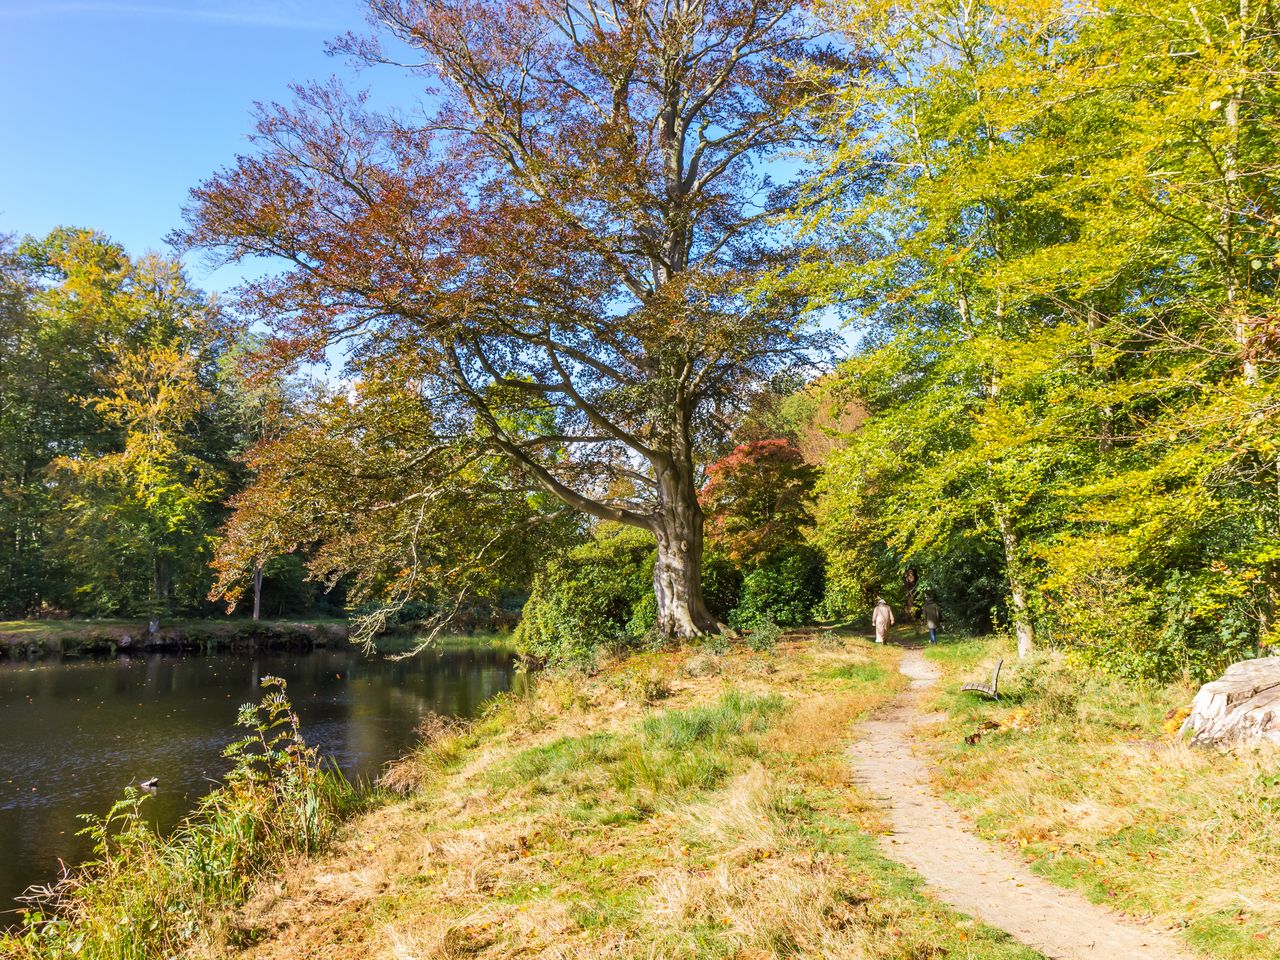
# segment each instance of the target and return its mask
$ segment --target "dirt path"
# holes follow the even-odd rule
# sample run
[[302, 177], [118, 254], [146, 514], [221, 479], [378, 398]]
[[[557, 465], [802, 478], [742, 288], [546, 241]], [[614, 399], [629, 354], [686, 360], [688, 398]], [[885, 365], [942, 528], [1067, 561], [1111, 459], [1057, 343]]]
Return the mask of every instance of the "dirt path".
[[852, 750], [852, 761], [859, 780], [885, 808], [893, 832], [880, 841], [886, 855], [918, 871], [942, 900], [998, 928], [1055, 960], [1189, 960], [1193, 956], [1168, 933], [1144, 928], [1032, 874], [1024, 862], [969, 832], [959, 814], [931, 791], [926, 763], [913, 754], [909, 731], [925, 719], [919, 703], [925, 690], [935, 685], [939, 671], [917, 650], [905, 650], [900, 670], [911, 679], [910, 689], [860, 727], [860, 737]]

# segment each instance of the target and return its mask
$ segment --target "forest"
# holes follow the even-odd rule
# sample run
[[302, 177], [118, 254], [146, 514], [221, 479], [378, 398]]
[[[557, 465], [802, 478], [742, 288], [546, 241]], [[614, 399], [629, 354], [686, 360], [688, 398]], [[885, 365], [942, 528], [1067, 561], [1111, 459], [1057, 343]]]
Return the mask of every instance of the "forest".
[[[194, 189], [171, 255], [132, 256], [99, 232], [71, 227], [3, 243], [0, 312], [0, 607], [10, 616], [159, 616], [348, 610], [368, 637], [402, 619], [439, 631], [525, 605], [517, 641], [540, 659], [570, 661], [674, 638], [864, 619], [879, 594], [901, 609], [908, 568], [955, 632], [1009, 630], [1023, 651], [1046, 644], [1129, 678], [1204, 677], [1275, 642], [1280, 591], [1280, 360], [1277, 70], [1280, 42], [1271, 5], [1118, 2], [1101, 9], [1061, 2], [724, 4], [712, 32], [674, 15], [657, 33], [595, 8], [376, 2], [370, 8], [381, 37], [338, 40], [339, 56], [438, 78], [431, 107], [386, 112], [336, 81], [298, 86], [292, 103], [261, 106], [250, 151]], [[190, 287], [177, 254], [273, 267], [223, 301]]]

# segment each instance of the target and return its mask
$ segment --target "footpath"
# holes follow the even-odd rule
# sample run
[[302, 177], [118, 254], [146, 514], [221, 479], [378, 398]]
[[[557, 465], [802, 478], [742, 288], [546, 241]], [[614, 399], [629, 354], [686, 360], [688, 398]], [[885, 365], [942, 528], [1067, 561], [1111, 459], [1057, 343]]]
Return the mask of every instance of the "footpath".
[[938, 797], [930, 786], [927, 763], [913, 753], [912, 729], [933, 719], [921, 709], [925, 693], [936, 684], [940, 671], [916, 649], [905, 649], [900, 669], [910, 680], [909, 688], [861, 725], [850, 755], [857, 778], [884, 810], [892, 832], [880, 839], [883, 854], [923, 875], [936, 897], [1007, 933], [1053, 960], [1192, 960], [1192, 956], [1170, 933], [1143, 927], [1033, 874], [1021, 860], [972, 833], [959, 813]]

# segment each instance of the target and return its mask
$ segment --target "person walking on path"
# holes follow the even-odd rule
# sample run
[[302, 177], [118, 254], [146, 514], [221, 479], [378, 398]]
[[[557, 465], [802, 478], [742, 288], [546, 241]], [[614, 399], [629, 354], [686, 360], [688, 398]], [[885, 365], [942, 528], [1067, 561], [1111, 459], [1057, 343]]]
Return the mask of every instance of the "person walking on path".
[[934, 596], [928, 595], [922, 609], [922, 615], [929, 634], [930, 644], [936, 644], [936, 631], [940, 627], [941, 617], [940, 608]]
[[875, 633], [877, 643], [884, 643], [888, 630], [895, 622], [892, 610], [887, 602], [882, 598], [878, 598], [871, 618]]

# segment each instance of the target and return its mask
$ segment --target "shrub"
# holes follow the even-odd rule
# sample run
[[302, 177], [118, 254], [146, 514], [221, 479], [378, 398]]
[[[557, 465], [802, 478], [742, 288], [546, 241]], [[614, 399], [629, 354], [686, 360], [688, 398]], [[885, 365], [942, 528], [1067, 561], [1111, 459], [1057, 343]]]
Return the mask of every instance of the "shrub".
[[796, 626], [811, 622], [814, 610], [823, 596], [824, 574], [822, 555], [809, 546], [795, 546], [772, 555], [759, 567], [746, 574], [743, 579], [740, 603], [732, 615], [731, 622], [735, 627], [749, 629], [769, 620], [779, 626]]
[[[658, 610], [652, 581], [657, 549], [652, 536], [644, 530], [604, 523], [597, 526], [594, 538], [552, 561], [536, 576], [514, 642], [523, 651], [549, 663], [591, 665], [600, 649], [640, 648], [652, 645]], [[711, 614], [727, 622], [739, 600], [743, 576], [727, 557], [710, 551], [704, 557], [702, 579], [704, 597]]]
[[713, 551], [709, 551], [704, 555], [702, 574], [702, 587], [704, 600], [709, 611], [720, 621], [728, 622], [733, 610], [737, 607], [740, 599], [743, 577], [741, 572], [731, 559], [724, 555]]
[[611, 524], [600, 524], [593, 539], [549, 563], [535, 578], [514, 640], [520, 649], [547, 662], [585, 664], [593, 661], [599, 649], [634, 644], [656, 621], [656, 604], [653, 600], [653, 569], [656, 553], [654, 538], [643, 530]]
[[766, 619], [757, 622], [753, 627], [746, 631], [745, 639], [748, 647], [757, 652], [767, 652], [775, 647], [782, 634], [782, 630], [779, 625], [770, 620]]
[[1055, 645], [1069, 651], [1075, 659], [1132, 681], [1170, 682], [1181, 677], [1201, 681], [1216, 678], [1228, 664], [1255, 654], [1256, 638], [1249, 598], [1221, 588], [1216, 581], [1175, 570], [1166, 574], [1164, 583], [1154, 587], [1136, 580], [1115, 567], [1099, 564], [1092, 569], [1055, 575], [1044, 595], [1046, 631]]

